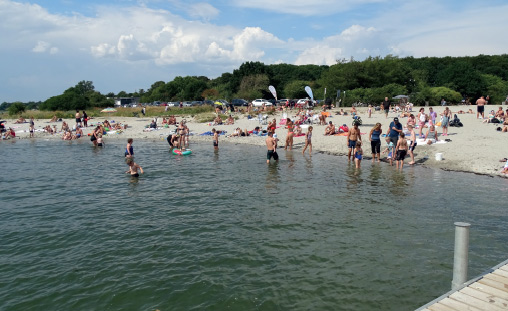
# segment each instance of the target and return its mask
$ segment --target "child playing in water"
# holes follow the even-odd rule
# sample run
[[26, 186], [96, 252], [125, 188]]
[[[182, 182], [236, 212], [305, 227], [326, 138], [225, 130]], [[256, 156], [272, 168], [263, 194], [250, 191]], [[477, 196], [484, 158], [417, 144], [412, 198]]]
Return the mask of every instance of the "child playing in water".
[[391, 142], [389, 137], [388, 136], [386, 137], [387, 147], [382, 153], [384, 153], [388, 152], [387, 160], [389, 160], [391, 166], [393, 166], [394, 150], [395, 146], [394, 146], [393, 142]]
[[305, 145], [303, 149], [302, 154], [304, 154], [307, 148], [308, 146], [309, 148], [309, 155], [311, 155], [312, 151], [312, 143], [311, 139], [312, 137], [312, 133], [313, 127], [311, 126], [309, 126], [308, 131], [305, 136]]
[[98, 133], [97, 136], [97, 146], [102, 147], [103, 145], [102, 133]]
[[395, 150], [396, 152], [396, 167], [399, 168], [399, 163], [400, 165], [400, 169], [402, 169], [403, 168], [404, 160], [408, 150], [407, 141], [405, 138], [405, 134], [404, 133], [400, 133], [400, 137], [398, 141], [397, 140], [397, 145]]
[[354, 159], [356, 167], [356, 168], [360, 168], [361, 167], [361, 163], [363, 152], [362, 148], [361, 147], [361, 141], [358, 141], [356, 144], [354, 152]]
[[126, 173], [130, 173], [132, 177], [139, 177], [138, 168], [140, 171], [142, 175], [144, 172], [142, 168], [137, 164], [134, 161], [131, 157], [127, 157], [129, 158], [126, 158], [126, 162], [129, 167], [129, 170], [126, 171]]
[[213, 137], [213, 145], [215, 150], [218, 150], [218, 133], [215, 128], [212, 129]]

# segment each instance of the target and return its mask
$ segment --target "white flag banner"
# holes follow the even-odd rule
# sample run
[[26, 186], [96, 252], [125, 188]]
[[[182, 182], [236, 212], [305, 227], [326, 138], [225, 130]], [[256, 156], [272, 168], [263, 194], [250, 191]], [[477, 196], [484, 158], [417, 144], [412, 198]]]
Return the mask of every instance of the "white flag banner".
[[276, 90], [274, 86], [270, 85], [269, 88], [270, 91], [276, 100], [277, 100], [277, 95]]
[[313, 96], [312, 88], [311, 90], [310, 86], [306, 86], [305, 89], [305, 90], [313, 102], [314, 99]]

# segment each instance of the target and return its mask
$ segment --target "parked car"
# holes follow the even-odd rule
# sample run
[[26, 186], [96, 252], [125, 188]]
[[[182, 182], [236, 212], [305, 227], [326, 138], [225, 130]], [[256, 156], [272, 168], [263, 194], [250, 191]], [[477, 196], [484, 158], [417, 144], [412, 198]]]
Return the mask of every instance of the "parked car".
[[313, 102], [309, 99], [301, 99], [299, 100], [298, 100], [295, 106], [298, 108], [310, 108], [315, 106], [316, 102], [317, 101], [313, 101]]
[[214, 105], [214, 101], [210, 100], [205, 100], [203, 103], [206, 105]]
[[242, 99], [233, 99], [231, 103], [234, 106], [248, 106], [248, 102], [246, 100]]
[[264, 103], [265, 106], [272, 106], [272, 103], [266, 100], [262, 99], [257, 99], [253, 101], [252, 102], [253, 107], [262, 107]]
[[182, 104], [183, 107], [191, 107], [192, 105], [190, 101], [183, 101]]
[[275, 103], [279, 106], [285, 106], [289, 105], [290, 101], [289, 99], [281, 99], [279, 100]]
[[203, 105], [203, 101], [192, 101], [191, 104], [191, 106], [194, 106]]

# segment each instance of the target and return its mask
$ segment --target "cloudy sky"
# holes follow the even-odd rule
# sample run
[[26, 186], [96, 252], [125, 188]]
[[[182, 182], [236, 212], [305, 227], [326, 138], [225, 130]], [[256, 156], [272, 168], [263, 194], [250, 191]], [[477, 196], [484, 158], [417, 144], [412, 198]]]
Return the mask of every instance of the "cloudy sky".
[[54, 0], [20, 1], [0, 0], [0, 36], [2, 43], [0, 50], [0, 102], [45, 100], [84, 80], [93, 81], [96, 89], [102, 93], [148, 89], [156, 81], [171, 81], [175, 76], [202, 75], [214, 78], [225, 72], [231, 72], [245, 61], [260, 61], [266, 64], [282, 63], [297, 64], [334, 64], [337, 59], [353, 57], [359, 61], [369, 56], [383, 56], [390, 54], [401, 56], [457, 56], [508, 53], [508, 42], [505, 38], [507, 29], [508, 4], [506, 0], [313, 0], [86, 0]]

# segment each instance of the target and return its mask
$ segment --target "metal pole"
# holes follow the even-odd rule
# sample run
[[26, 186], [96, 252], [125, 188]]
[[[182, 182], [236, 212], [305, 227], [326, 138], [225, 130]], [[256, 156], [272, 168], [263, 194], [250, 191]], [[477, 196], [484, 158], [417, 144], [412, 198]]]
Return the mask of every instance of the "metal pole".
[[468, 269], [468, 259], [469, 237], [469, 232], [470, 224], [462, 222], [455, 222], [455, 235], [454, 258], [453, 275], [452, 286], [452, 290], [455, 290], [461, 287], [467, 281]]

